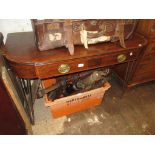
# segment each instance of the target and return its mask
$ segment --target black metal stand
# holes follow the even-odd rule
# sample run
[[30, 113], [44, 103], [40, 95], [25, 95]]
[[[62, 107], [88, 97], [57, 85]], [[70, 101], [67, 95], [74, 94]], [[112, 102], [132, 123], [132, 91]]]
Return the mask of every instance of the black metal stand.
[[24, 105], [23, 105], [29, 117], [32, 124], [36, 123], [35, 122], [35, 119], [33, 106], [35, 101], [37, 92], [40, 84], [40, 79], [31, 80], [27, 79], [23, 79], [17, 78], [18, 84], [19, 84], [22, 95], [24, 98]]

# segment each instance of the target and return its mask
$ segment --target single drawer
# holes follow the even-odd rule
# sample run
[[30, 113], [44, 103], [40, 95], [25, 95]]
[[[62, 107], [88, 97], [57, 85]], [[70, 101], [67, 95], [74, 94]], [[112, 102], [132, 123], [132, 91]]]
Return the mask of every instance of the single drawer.
[[150, 42], [145, 51], [144, 55], [154, 54], [155, 52], [155, 42], [153, 41], [154, 42]]
[[134, 82], [136, 84], [145, 82], [155, 80], [155, 71], [152, 71], [143, 73], [140, 74], [136, 73], [133, 77], [131, 81], [132, 82], [128, 82], [133, 84]]
[[150, 36], [155, 36], [155, 20], [152, 20], [150, 23], [150, 30], [149, 28], [150, 32]]
[[38, 77], [42, 79], [61, 75], [73, 73], [77, 72], [82, 71], [93, 69], [100, 67], [105, 67], [111, 65], [118, 64], [136, 59], [140, 52], [140, 50], [139, 49], [135, 49], [133, 50], [121, 51], [116, 53], [103, 55], [87, 57], [87, 58], [74, 59], [65, 61], [55, 62], [57, 63], [41, 64], [36, 64], [36, 73]]
[[148, 55], [143, 58], [138, 66], [137, 71], [136, 69], [136, 74], [139, 74], [152, 71], [155, 71], [155, 53], [153, 54]]

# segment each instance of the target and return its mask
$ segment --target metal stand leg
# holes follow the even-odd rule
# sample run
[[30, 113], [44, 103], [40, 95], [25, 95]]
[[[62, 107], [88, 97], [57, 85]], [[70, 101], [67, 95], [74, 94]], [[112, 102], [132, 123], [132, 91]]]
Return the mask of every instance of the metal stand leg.
[[35, 122], [35, 119], [33, 106], [35, 101], [37, 92], [40, 84], [40, 80], [39, 79], [33, 80], [22, 79], [18, 79], [22, 93], [23, 94], [26, 106], [25, 106], [27, 110], [26, 110], [32, 124], [36, 123]]
[[20, 98], [26, 113], [27, 113], [27, 114], [29, 118], [31, 123], [34, 124], [35, 120], [34, 122], [34, 111], [33, 107], [36, 97], [37, 92], [40, 85], [40, 79], [31, 80], [27, 79], [18, 78], [15, 74], [14, 75], [11, 69], [10, 69], [8, 64], [6, 60], [3, 57], [3, 61], [6, 67], [12, 81], [13, 82], [17, 92]]

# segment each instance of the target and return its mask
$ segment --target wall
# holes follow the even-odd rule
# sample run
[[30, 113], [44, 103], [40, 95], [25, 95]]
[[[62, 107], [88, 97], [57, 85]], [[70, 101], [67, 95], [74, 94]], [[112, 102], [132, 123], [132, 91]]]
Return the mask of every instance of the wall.
[[6, 40], [7, 34], [10, 33], [17, 32], [21, 32], [32, 31], [31, 21], [28, 19], [0, 19], [0, 32], [2, 32], [4, 36], [4, 43]]

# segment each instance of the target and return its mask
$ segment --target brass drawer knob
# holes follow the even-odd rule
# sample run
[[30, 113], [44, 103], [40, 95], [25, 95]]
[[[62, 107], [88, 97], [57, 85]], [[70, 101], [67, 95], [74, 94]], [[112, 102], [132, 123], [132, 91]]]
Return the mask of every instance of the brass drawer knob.
[[63, 73], [68, 73], [70, 70], [70, 66], [67, 64], [61, 64], [58, 68], [58, 70], [59, 72], [65, 74]]
[[121, 54], [117, 56], [117, 61], [120, 63], [125, 61], [126, 59], [126, 55], [122, 54]]

